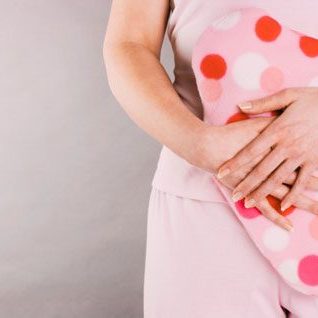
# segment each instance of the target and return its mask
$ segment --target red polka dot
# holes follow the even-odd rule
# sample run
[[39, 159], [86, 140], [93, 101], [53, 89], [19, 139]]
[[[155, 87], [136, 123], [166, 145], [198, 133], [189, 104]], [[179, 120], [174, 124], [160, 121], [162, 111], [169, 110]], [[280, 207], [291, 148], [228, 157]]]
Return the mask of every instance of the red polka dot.
[[225, 61], [222, 56], [215, 54], [212, 54], [205, 56], [201, 62], [200, 69], [204, 76], [208, 78], [218, 79], [222, 78], [225, 74], [227, 69], [227, 66]]
[[236, 202], [235, 201], [235, 205], [240, 215], [244, 217], [244, 218], [251, 219], [255, 218], [261, 215], [261, 213], [258, 209], [253, 207], [254, 208], [245, 208], [244, 205], [244, 199], [243, 199]]
[[318, 256], [316, 255], [309, 255], [305, 257], [299, 262], [298, 269], [298, 274], [302, 282], [303, 282], [308, 285], [313, 286], [314, 286], [318, 285]]
[[310, 57], [314, 57], [318, 56], [318, 40], [314, 38], [306, 36], [301, 36], [299, 44], [301, 49], [306, 56]]
[[286, 209], [282, 211], [281, 210], [280, 208], [281, 200], [271, 195], [269, 195], [266, 197], [271, 206], [279, 213], [284, 216], [286, 216], [290, 214], [294, 211], [295, 207], [293, 206], [291, 206]]
[[255, 26], [255, 31], [258, 37], [263, 41], [264, 41], [268, 42], [273, 41], [278, 37], [281, 32], [281, 26], [277, 21], [272, 18], [268, 16], [262, 16], [257, 22]]
[[239, 112], [237, 113], [233, 114], [235, 115], [230, 116], [226, 122], [228, 124], [230, 123], [239, 121], [244, 120], [249, 118], [248, 114], [242, 113], [243, 112]]
[[[250, 115], [245, 113], [239, 112], [236, 113], [232, 115], [227, 119], [226, 124], [227, 124], [243, 120], [255, 117], [260, 117], [258, 114], [254, 115]], [[273, 116], [277, 116], [281, 114], [281, 112], [276, 110], [274, 111], [269, 112], [269, 117]]]

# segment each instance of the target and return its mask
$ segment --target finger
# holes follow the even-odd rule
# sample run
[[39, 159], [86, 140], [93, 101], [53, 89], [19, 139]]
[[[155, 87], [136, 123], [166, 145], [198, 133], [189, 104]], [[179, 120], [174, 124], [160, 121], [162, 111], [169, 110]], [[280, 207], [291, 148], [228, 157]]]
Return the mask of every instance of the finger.
[[[243, 181], [239, 183], [236, 187], [233, 192], [233, 200], [235, 201], [247, 196], [252, 191], [262, 184], [261, 183], [267, 179], [272, 172], [283, 162], [284, 158], [284, 154], [279, 148], [275, 148], [245, 177]], [[281, 182], [271, 189], [271, 191], [279, 186], [283, 182]]]
[[220, 167], [218, 171], [217, 178], [220, 179], [228, 175], [237, 170], [241, 167], [249, 163], [250, 161], [264, 152], [270, 149], [271, 145], [272, 147], [276, 141], [277, 136], [275, 134], [271, 134], [271, 130], [269, 126], [258, 136], [254, 139], [246, 146], [241, 150], [233, 157], [227, 161]]
[[297, 172], [295, 171], [290, 175], [288, 176], [286, 180], [285, 179], [283, 183], [289, 185], [295, 184], [294, 183], [297, 177]]
[[291, 103], [295, 101], [298, 95], [298, 88], [287, 88], [289, 89], [284, 89], [276, 93], [262, 98], [249, 101], [240, 103], [238, 105], [241, 110], [246, 113], [252, 114], [263, 113], [269, 111], [278, 110], [290, 105]]
[[246, 123], [251, 129], [252, 130], [259, 134], [260, 133], [269, 125], [274, 121], [280, 116], [275, 116], [267, 117], [264, 116], [260, 117], [253, 117], [244, 119], [239, 121], [235, 121], [227, 123], [226, 126], [236, 126], [241, 127], [243, 123]]
[[262, 200], [276, 188], [281, 185], [286, 178], [301, 164], [300, 159], [296, 160], [292, 159], [288, 159], [281, 164], [258, 188], [245, 197], [246, 207], [251, 207], [261, 200]]
[[[243, 181], [249, 173], [253, 170], [254, 166], [255, 166], [261, 162], [264, 158], [271, 150], [269, 149], [260, 155], [254, 158], [247, 164], [243, 166], [238, 170], [233, 172], [231, 175], [231, 180], [235, 180], [232, 184], [231, 190], [233, 191], [235, 187], [237, 187], [239, 183]], [[228, 180], [228, 178], [227, 177], [222, 179], [222, 182], [226, 180]]]
[[[292, 206], [296, 207], [300, 209], [306, 210], [314, 214], [318, 214], [318, 202], [306, 196], [307, 195], [300, 194]], [[288, 193], [290, 189], [288, 186], [282, 185], [281, 185], [273, 191], [270, 195], [278, 199], [279, 201], [285, 197]], [[286, 210], [282, 210], [281, 213], [284, 213], [287, 209]], [[279, 208], [278, 205], [277, 208]]]
[[314, 214], [318, 215], [318, 202], [304, 195], [300, 194], [293, 204], [295, 206], [299, 208], [310, 212]]
[[298, 173], [297, 177], [295, 181], [287, 195], [284, 198], [281, 203], [281, 209], [283, 210], [287, 208], [291, 205], [296, 201], [298, 195], [306, 188], [306, 184], [311, 175], [311, 173], [315, 170], [315, 166], [311, 164], [307, 164], [305, 163], [300, 169]]
[[289, 191], [289, 187], [285, 185], [281, 184], [283, 185], [281, 185], [273, 190], [270, 194], [271, 195], [281, 200], [288, 192]]
[[313, 190], [318, 190], [318, 178], [314, 176], [311, 176], [308, 180], [306, 185], [306, 189]]
[[[308, 179], [305, 185], [305, 188], [311, 190], [318, 190], [318, 177], [311, 175]], [[283, 183], [289, 185], [293, 185], [297, 177], [297, 172], [293, 172]]]
[[288, 231], [291, 231], [293, 228], [292, 222], [288, 219], [279, 213], [272, 207], [267, 199], [265, 199], [260, 202], [256, 206], [264, 216], [275, 224]]

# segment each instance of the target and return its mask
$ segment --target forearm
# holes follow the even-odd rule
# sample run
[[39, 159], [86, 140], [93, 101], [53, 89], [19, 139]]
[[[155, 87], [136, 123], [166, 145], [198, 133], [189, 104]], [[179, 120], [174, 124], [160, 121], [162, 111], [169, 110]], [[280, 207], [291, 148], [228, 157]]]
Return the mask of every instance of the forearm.
[[173, 151], [191, 163], [195, 162], [202, 131], [206, 128], [206, 124], [192, 113], [184, 104], [175, 90], [165, 70], [161, 64], [157, 56], [144, 46], [134, 43], [127, 42], [108, 47], [104, 49], [104, 58], [110, 87], [115, 97], [131, 119], [143, 130], [159, 142], [167, 146]]

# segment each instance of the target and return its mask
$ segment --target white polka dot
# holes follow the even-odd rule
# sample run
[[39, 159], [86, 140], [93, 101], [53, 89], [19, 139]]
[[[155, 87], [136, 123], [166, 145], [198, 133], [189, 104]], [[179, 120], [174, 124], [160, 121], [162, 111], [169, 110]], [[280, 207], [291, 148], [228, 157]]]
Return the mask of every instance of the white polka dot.
[[223, 16], [212, 23], [212, 25], [215, 29], [220, 30], [227, 30], [233, 27], [237, 24], [241, 17], [241, 12], [239, 11], [234, 11], [236, 12], [231, 12], [231, 13], [224, 16]]
[[290, 238], [290, 234], [285, 230], [277, 226], [272, 226], [265, 231], [263, 235], [263, 244], [270, 250], [276, 252], [281, 251], [285, 248], [286, 248], [289, 242]]
[[253, 52], [249, 52], [243, 54], [236, 59], [233, 66], [232, 70], [232, 74], [235, 81], [239, 86], [245, 89], [249, 90], [258, 89], [260, 86], [260, 80], [262, 72], [268, 67], [268, 63], [266, 59], [261, 55]]
[[318, 76], [314, 78], [309, 82], [308, 86], [311, 87], [318, 87]]
[[298, 261], [294, 259], [284, 260], [278, 267], [278, 270], [279, 272], [285, 280], [291, 283], [295, 284], [299, 284], [300, 282], [299, 278], [298, 277]]

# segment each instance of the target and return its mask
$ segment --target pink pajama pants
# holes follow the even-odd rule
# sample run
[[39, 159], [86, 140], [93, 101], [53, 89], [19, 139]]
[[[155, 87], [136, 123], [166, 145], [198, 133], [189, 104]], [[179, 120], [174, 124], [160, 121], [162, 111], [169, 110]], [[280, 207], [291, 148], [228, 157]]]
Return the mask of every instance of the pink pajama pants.
[[[147, 242], [144, 281], [144, 318], [278, 318], [282, 317], [303, 318], [318, 318], [318, 297], [304, 295], [296, 291], [284, 283], [254, 245], [234, 214], [226, 203], [200, 201], [187, 198], [180, 197], [152, 188], [149, 203], [148, 213]], [[283, 308], [289, 311], [288, 315]]]

